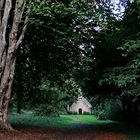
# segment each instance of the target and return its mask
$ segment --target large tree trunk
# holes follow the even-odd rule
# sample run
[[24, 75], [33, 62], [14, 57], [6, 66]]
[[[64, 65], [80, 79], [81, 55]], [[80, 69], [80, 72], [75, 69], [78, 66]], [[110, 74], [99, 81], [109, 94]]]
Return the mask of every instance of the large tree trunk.
[[12, 34], [10, 36], [9, 45], [7, 50], [5, 47], [5, 54], [6, 54], [3, 58], [5, 61], [3, 70], [1, 75], [0, 88], [1, 92], [0, 105], [0, 122], [1, 128], [2, 128], [10, 130], [13, 128], [8, 123], [8, 107], [10, 99], [11, 93], [11, 89], [13, 81], [15, 68], [16, 55], [15, 51], [16, 53], [16, 37], [14, 36], [13, 35], [14, 32], [12, 32]]
[[[8, 0], [4, 1], [5, 0], [2, 0], [0, 6], [1, 13], [0, 16], [0, 127], [4, 129], [12, 129], [10, 125], [9, 125], [7, 121], [8, 117], [7, 112], [8, 114], [8, 105], [9, 101], [10, 93], [12, 82], [10, 82], [12, 78], [9, 77], [11, 72], [10, 68], [8, 71], [9, 60], [7, 56], [8, 56], [7, 48], [6, 43], [6, 32], [8, 24], [9, 14], [10, 16], [10, 11], [12, 7], [12, 1]], [[4, 7], [4, 13], [1, 12], [3, 7]], [[5, 3], [5, 6], [2, 5]]]
[[[22, 41], [26, 29], [28, 18], [26, 15], [25, 20], [25, 27], [24, 25], [19, 29], [20, 24], [23, 16], [26, 0], [14, 0], [16, 1], [10, 0], [0, 0], [0, 127], [4, 129], [11, 130], [12, 130], [12, 128], [10, 124], [8, 122], [8, 107], [10, 99], [11, 94], [12, 86], [14, 76], [16, 57], [16, 53], [17, 49]], [[14, 12], [12, 27], [10, 30], [10, 32], [9, 34], [8, 23], [11, 9], [14, 10], [13, 12]], [[15, 7], [12, 8], [12, 2], [16, 2], [16, 3]], [[4, 8], [4, 10], [2, 13], [2, 9]], [[6, 40], [8, 40], [8, 43], [6, 43]], [[7, 36], [8, 33], [8, 38], [6, 38]]]
[[8, 122], [8, 107], [10, 99], [11, 91], [11, 89], [13, 81], [14, 76], [15, 64], [15, 59], [16, 59], [15, 57], [12, 59], [9, 58], [11, 57], [10, 54], [8, 54], [9, 59], [6, 60], [6, 65], [2, 79], [1, 87], [2, 93], [2, 94], [0, 102], [0, 108], [1, 112], [0, 117], [0, 125], [1, 125], [0, 127], [4, 129], [11, 130], [12, 130], [12, 128], [10, 124]]

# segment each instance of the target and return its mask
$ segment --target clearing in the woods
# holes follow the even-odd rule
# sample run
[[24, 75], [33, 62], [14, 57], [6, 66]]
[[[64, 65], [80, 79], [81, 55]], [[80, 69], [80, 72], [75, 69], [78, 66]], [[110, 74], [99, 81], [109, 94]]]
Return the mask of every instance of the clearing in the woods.
[[99, 120], [95, 117], [91, 115], [62, 115], [59, 117], [39, 117], [35, 116], [34, 117], [32, 113], [26, 113], [21, 115], [17, 114], [12, 114], [10, 117], [10, 121], [14, 127], [17, 131], [12, 131], [12, 132], [1, 130], [0, 131], [0, 140], [140, 140], [140, 129], [135, 126], [113, 121], [107, 121]]

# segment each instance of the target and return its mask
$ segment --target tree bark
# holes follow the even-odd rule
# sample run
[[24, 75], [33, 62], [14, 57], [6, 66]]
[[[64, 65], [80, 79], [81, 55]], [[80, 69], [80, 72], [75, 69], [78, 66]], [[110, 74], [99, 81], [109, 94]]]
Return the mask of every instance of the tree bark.
[[[8, 107], [10, 99], [12, 87], [12, 85], [14, 77], [15, 67], [16, 57], [16, 53], [17, 49], [21, 43], [26, 29], [28, 18], [26, 15], [25, 22], [25, 26], [22, 27], [20, 31], [19, 32], [19, 27], [23, 16], [26, 0], [17, 0], [15, 1], [16, 3], [14, 11], [13, 21], [11, 31], [9, 34], [7, 39], [6, 38], [7, 29], [9, 16], [10, 16], [10, 12], [12, 8], [12, 0], [1, 0], [0, 5], [0, 126], [2, 129], [13, 130], [13, 129], [11, 126], [8, 122]], [[1, 12], [2, 7], [4, 7], [4, 12]], [[6, 4], [3, 6], [4, 2]], [[8, 43], [5, 41], [8, 40]]]
[[8, 122], [8, 107], [10, 99], [11, 93], [11, 89], [13, 81], [14, 76], [15, 64], [16, 57], [14, 57], [9, 53], [8, 52], [7, 61], [6, 59], [6, 64], [4, 72], [2, 79], [1, 86], [2, 94], [0, 102], [0, 108], [1, 112], [0, 119], [0, 124], [1, 128], [9, 130], [13, 130], [11, 126]]
[[6, 58], [5, 60], [6, 56], [5, 57], [6, 53], [6, 47], [5, 49], [6, 45], [6, 32], [8, 24], [8, 21], [10, 13], [12, 6], [12, 1], [10, 0], [5, 0], [5, 5], [3, 16], [4, 17], [1, 17], [2, 15], [2, 9], [4, 1], [4, 0], [2, 0], [0, 6], [0, 11], [1, 9], [0, 14], [1, 12], [0, 18], [0, 78], [1, 78], [3, 70], [4, 70], [4, 66], [5, 62]]

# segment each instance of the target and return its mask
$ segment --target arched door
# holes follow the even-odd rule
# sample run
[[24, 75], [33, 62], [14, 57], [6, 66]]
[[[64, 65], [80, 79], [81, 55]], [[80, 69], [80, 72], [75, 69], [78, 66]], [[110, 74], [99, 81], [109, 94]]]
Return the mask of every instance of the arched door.
[[82, 110], [83, 109], [79, 108], [79, 114], [82, 114]]

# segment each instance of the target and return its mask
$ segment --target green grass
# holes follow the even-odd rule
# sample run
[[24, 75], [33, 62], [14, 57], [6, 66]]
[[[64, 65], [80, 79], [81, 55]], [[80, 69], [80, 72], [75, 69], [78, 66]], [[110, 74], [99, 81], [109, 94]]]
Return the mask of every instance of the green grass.
[[[48, 127], [46, 126], [57, 127], [67, 127], [71, 125], [78, 124], [92, 124], [92, 123], [97, 121], [96, 118], [88, 115], [80, 116], [81, 115], [77, 115], [75, 118], [74, 115], [69, 115], [71, 116], [65, 115], [60, 115], [60, 117], [45, 117], [33, 116], [33, 115], [29, 113], [30, 114], [14, 114], [10, 115], [9, 119], [12, 124], [15, 125], [22, 125], [35, 126]], [[77, 120], [77, 118], [79, 119], [81, 120]]]
[[66, 128], [73, 127], [80, 127], [89, 126], [89, 125], [96, 130], [111, 132], [120, 133], [120, 132], [129, 136], [130, 140], [140, 140], [140, 129], [132, 125], [118, 122], [106, 120], [98, 120], [95, 116], [91, 115], [60, 115], [60, 117], [46, 117], [34, 116], [33, 113], [28, 111], [29, 112], [22, 112], [22, 114], [20, 114], [14, 113], [10, 115], [9, 120], [13, 125], [31, 126], [44, 127], [58, 127], [63, 128], [68, 127]]
[[97, 120], [97, 118], [95, 116], [91, 115], [60, 115], [60, 117], [48, 117], [34, 116], [32, 112], [31, 111], [25, 112], [27, 111], [23, 111], [22, 114], [12, 113], [9, 118], [10, 123], [12, 123], [14, 125], [37, 126], [45, 127], [49, 126], [54, 127], [68, 127], [74, 125], [79, 125], [83, 124], [90, 125], [95, 124], [93, 125], [107, 124], [112, 122], [110, 121], [105, 121]]

